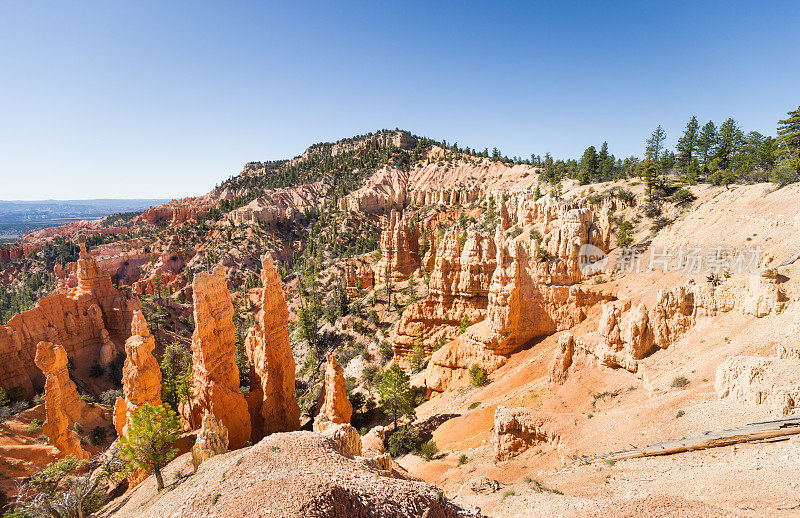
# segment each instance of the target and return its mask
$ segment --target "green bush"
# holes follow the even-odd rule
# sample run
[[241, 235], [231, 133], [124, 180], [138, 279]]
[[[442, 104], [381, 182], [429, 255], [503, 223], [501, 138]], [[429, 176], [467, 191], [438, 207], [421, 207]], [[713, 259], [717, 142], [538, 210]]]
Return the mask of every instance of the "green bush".
[[41, 431], [42, 426], [43, 422], [39, 419], [35, 418], [31, 420], [26, 429], [27, 433], [31, 434], [35, 434]]
[[429, 440], [420, 446], [420, 455], [428, 461], [430, 461], [439, 451], [437, 446], [433, 440]]
[[461, 454], [458, 461], [458, 465], [460, 466], [466, 464], [469, 460], [466, 454]]
[[407, 425], [398, 429], [389, 437], [387, 450], [390, 455], [395, 458], [417, 450], [420, 443], [419, 435], [416, 429]]
[[679, 376], [677, 377], [676, 377], [672, 380], [671, 387], [676, 388], [680, 388], [684, 387], [689, 384], [689, 380], [685, 377], [683, 376]]
[[476, 387], [480, 387], [486, 385], [488, 382], [488, 376], [485, 370], [481, 367], [476, 364], [473, 364], [470, 369], [469, 372], [472, 385]]

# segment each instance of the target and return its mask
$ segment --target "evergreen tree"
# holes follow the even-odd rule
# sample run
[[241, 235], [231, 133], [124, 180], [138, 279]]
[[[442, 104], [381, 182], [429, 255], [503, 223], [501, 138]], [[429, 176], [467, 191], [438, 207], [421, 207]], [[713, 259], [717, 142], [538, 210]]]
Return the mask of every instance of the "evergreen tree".
[[696, 154], [698, 146], [698, 136], [699, 124], [695, 115], [693, 116], [687, 124], [683, 136], [679, 138], [676, 148], [677, 154], [676, 161], [678, 167], [684, 170], [688, 168]]
[[732, 168], [733, 159], [741, 145], [741, 141], [743, 140], [742, 133], [735, 121], [730, 117], [719, 127], [718, 138], [718, 143], [716, 151], [716, 155], [720, 160], [719, 165], [721, 169], [728, 170]]
[[585, 151], [581, 159], [578, 179], [581, 185], [585, 185], [591, 182], [596, 175], [598, 164], [598, 159], [596, 150], [594, 146], [589, 146]]
[[782, 154], [788, 166], [800, 176], [800, 106], [796, 109], [787, 113], [788, 117], [778, 122], [778, 137], [782, 146]]
[[397, 422], [399, 417], [406, 416], [410, 419], [414, 418], [416, 414], [414, 408], [415, 395], [410, 386], [410, 381], [409, 377], [397, 364], [393, 364], [389, 369], [385, 371], [377, 388], [379, 399], [379, 404], [386, 413], [392, 415], [395, 428], [397, 430]]
[[659, 159], [663, 144], [666, 138], [666, 134], [662, 127], [658, 125], [646, 142], [646, 147], [645, 154], [647, 160], [654, 164], [657, 164]]
[[701, 166], [707, 167], [716, 150], [717, 142], [717, 132], [716, 127], [712, 120], [705, 124], [698, 135], [697, 144], [697, 151]]
[[127, 431], [127, 435], [120, 439], [120, 453], [123, 458], [129, 461], [129, 470], [153, 470], [156, 478], [158, 491], [163, 490], [164, 484], [161, 469], [177, 456], [178, 450], [173, 446], [179, 437], [181, 432], [180, 420], [175, 412], [161, 405], [153, 406], [145, 402], [136, 412], [131, 415], [131, 422]]

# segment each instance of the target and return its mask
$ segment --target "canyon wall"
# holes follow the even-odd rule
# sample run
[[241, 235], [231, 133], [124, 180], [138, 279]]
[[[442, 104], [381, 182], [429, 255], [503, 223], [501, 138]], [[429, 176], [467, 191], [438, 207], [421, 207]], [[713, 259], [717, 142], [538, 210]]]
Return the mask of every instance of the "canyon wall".
[[299, 430], [300, 409], [294, 395], [295, 383], [295, 361], [292, 353], [287, 329], [288, 321], [288, 311], [279, 276], [275, 268], [271, 254], [263, 256], [261, 276], [262, 286], [260, 299], [261, 307], [257, 320], [248, 333], [245, 342], [245, 350], [250, 362], [250, 392], [247, 397], [252, 429], [253, 443], [269, 433]]
[[104, 367], [124, 349], [120, 345], [130, 336], [131, 322], [134, 311], [140, 308], [138, 300], [128, 298], [112, 286], [109, 274], [97, 266], [96, 261], [88, 255], [82, 242], [80, 256], [77, 263], [77, 285], [71, 289], [64, 283], [60, 283], [60, 289], [55, 293], [40, 299], [35, 308], [13, 316], [5, 326], [0, 326], [0, 386], [7, 391], [19, 387], [28, 397], [44, 388], [44, 378], [34, 362], [36, 346], [39, 341], [48, 341], [61, 344], [74, 365], [77, 377], [86, 379], [90, 367], [96, 362]]
[[387, 225], [381, 235], [380, 242], [381, 258], [373, 268], [376, 284], [385, 283], [387, 278], [393, 282], [399, 282], [408, 278], [419, 266], [419, 233], [414, 225], [409, 226], [409, 222], [404, 214], [392, 210], [387, 219]]
[[239, 372], [235, 362], [236, 345], [231, 295], [227, 288], [226, 276], [220, 267], [211, 272], [200, 272], [194, 277], [193, 292], [195, 331], [192, 336], [193, 385], [191, 398], [180, 405], [180, 413], [191, 429], [198, 427], [203, 416], [208, 412], [223, 423], [228, 430], [231, 449], [241, 448], [251, 438], [251, 424], [247, 403], [239, 387]]
[[447, 230], [436, 248], [434, 266], [430, 274], [429, 293], [427, 298], [408, 307], [390, 334], [396, 362], [403, 366], [408, 366], [408, 358], [416, 346], [421, 347], [427, 355], [445, 342], [452, 340], [458, 336], [459, 328], [481, 320], [485, 317], [491, 280], [496, 264], [496, 251], [493, 238], [488, 234], [472, 229], [465, 231], [455, 228]]

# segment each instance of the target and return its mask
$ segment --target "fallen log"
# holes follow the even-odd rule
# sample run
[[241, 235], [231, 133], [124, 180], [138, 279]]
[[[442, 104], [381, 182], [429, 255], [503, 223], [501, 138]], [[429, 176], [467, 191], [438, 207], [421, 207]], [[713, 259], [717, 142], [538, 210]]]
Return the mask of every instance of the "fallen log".
[[674, 454], [689, 451], [719, 447], [740, 443], [758, 441], [792, 435], [800, 433], [800, 417], [791, 417], [770, 421], [752, 423], [732, 429], [705, 432], [702, 436], [687, 437], [655, 443], [627, 450], [613, 452], [582, 459], [583, 462], [614, 461], [650, 456]]

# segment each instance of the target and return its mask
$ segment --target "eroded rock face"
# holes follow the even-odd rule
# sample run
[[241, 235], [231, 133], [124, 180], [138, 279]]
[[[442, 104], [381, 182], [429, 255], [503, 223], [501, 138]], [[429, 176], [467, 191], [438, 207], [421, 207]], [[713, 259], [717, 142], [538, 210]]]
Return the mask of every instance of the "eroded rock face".
[[132, 335], [125, 343], [126, 358], [123, 369], [123, 390], [124, 398], [118, 398], [115, 405], [114, 424], [119, 436], [125, 435], [131, 415], [145, 403], [155, 406], [162, 406], [161, 393], [161, 387], [162, 375], [157, 361], [153, 354], [155, 346], [155, 341], [148, 329], [146, 321], [141, 311], [137, 310], [134, 314], [131, 331]]
[[781, 285], [783, 278], [771, 269], [760, 274], [754, 274], [727, 281], [716, 287], [709, 283], [695, 284], [692, 280], [680, 286], [659, 290], [656, 303], [649, 309], [643, 302], [633, 306], [632, 301], [622, 301], [606, 304], [603, 308], [597, 332], [578, 338], [577, 347], [596, 359], [600, 364], [611, 367], [621, 367], [636, 373], [639, 361], [657, 350], [666, 348], [678, 341], [702, 318], [736, 310], [751, 316], [761, 317], [782, 312], [786, 308], [787, 297]]
[[562, 334], [559, 338], [558, 346], [555, 353], [554, 358], [549, 368], [549, 382], [552, 384], [562, 384], [567, 378], [569, 369], [572, 364], [575, 348], [575, 341], [573, 335], [567, 332]]
[[248, 333], [245, 343], [245, 349], [251, 365], [250, 376], [250, 391], [247, 398], [253, 430], [253, 442], [270, 433], [298, 430], [300, 411], [294, 395], [295, 381], [295, 362], [292, 353], [287, 330], [288, 320], [288, 312], [278, 274], [275, 269], [271, 255], [267, 254], [262, 261], [261, 279], [263, 288], [261, 294], [261, 311], [254, 325]]
[[348, 423], [338, 423], [332, 422], [326, 414], [320, 413], [315, 418], [313, 425], [313, 431], [333, 439], [338, 446], [338, 451], [346, 457], [361, 456], [362, 452], [362, 446], [361, 437], [357, 430]]
[[118, 354], [122, 352], [120, 345], [129, 336], [133, 312], [140, 307], [138, 300], [129, 299], [113, 287], [109, 276], [86, 251], [82, 242], [80, 257], [77, 264], [77, 286], [68, 290], [64, 269], [56, 268], [59, 290], [52, 295], [40, 299], [35, 308], [13, 316], [6, 325], [0, 327], [0, 387], [8, 391], [18, 386], [28, 397], [44, 388], [44, 378], [34, 361], [38, 341], [59, 342], [73, 361], [77, 377], [88, 377], [88, 370], [96, 362], [105, 367]]
[[741, 356], [729, 358], [718, 367], [716, 372], [715, 389], [720, 399], [728, 398], [742, 404], [768, 405], [770, 413], [776, 416], [786, 416], [794, 412], [794, 408], [800, 405], [800, 359]]
[[340, 200], [340, 209], [358, 212], [376, 213], [393, 209], [401, 210], [405, 207], [407, 199], [408, 172], [394, 167], [383, 167], [368, 178], [362, 187]]
[[[573, 278], [573, 272], [566, 269], [567, 258], [550, 260], [534, 259], [525, 245], [517, 239], [511, 239], [498, 232], [495, 265], [488, 291], [486, 318], [470, 327], [457, 339], [432, 354], [426, 374], [426, 383], [429, 395], [443, 391], [454, 381], [465, 378], [471, 365], [478, 365], [488, 372], [492, 372], [505, 363], [510, 355], [524, 348], [534, 340], [574, 326], [585, 319], [588, 309], [595, 304], [614, 299], [614, 295], [590, 286], [556, 284], [554, 278], [569, 283]], [[572, 263], [577, 270], [580, 262], [576, 255]], [[593, 234], [588, 230], [579, 236], [588, 236]], [[578, 248], [579, 240], [572, 243]]]
[[343, 370], [333, 353], [328, 353], [326, 363], [323, 389], [318, 407], [318, 414], [325, 414], [332, 423], [350, 423], [352, 415], [352, 406], [348, 398]]
[[216, 455], [227, 452], [229, 443], [228, 432], [222, 422], [214, 418], [212, 414], [207, 413], [203, 416], [201, 429], [198, 433], [195, 443], [192, 448], [192, 457], [191, 461], [196, 471], [201, 463]]
[[495, 410], [494, 425], [492, 431], [492, 447], [496, 460], [507, 460], [516, 456], [532, 446], [543, 443], [558, 444], [560, 440], [558, 435], [550, 428], [548, 419], [528, 408], [508, 408], [500, 406]]
[[246, 401], [239, 388], [239, 374], [235, 361], [235, 330], [233, 322], [233, 308], [224, 273], [218, 267], [213, 273], [201, 272], [194, 277], [193, 294], [195, 330], [192, 337], [193, 369], [192, 397], [181, 405], [180, 412], [191, 428], [198, 426], [203, 415], [208, 412], [221, 421], [228, 430], [231, 449], [241, 448], [251, 438], [251, 424]]
[[[393, 343], [395, 362], [404, 367], [408, 365], [408, 359], [416, 346], [421, 346], [428, 355], [440, 345], [454, 340], [458, 335], [462, 322], [468, 325], [485, 319], [490, 284], [496, 264], [496, 250], [491, 235], [473, 230], [464, 231], [454, 228], [447, 231], [437, 246], [435, 264], [430, 276], [429, 295], [425, 300], [416, 303], [407, 308], [389, 337]], [[462, 233], [466, 236], [462, 248], [461, 243]]]
[[388, 218], [386, 229], [382, 232], [380, 241], [381, 251], [381, 258], [374, 267], [375, 281], [379, 283], [386, 283], [387, 277], [393, 282], [398, 282], [407, 279], [419, 266], [419, 235], [417, 229], [409, 226], [408, 221], [402, 213], [392, 210]]
[[87, 412], [86, 403], [80, 399], [74, 383], [70, 380], [67, 368], [68, 357], [65, 349], [59, 345], [42, 341], [37, 346], [35, 360], [36, 364], [46, 376], [45, 385], [45, 401], [46, 419], [42, 427], [42, 431], [48, 438], [48, 443], [54, 446], [65, 456], [70, 455], [80, 459], [89, 459], [89, 454], [81, 448], [79, 439], [72, 430], [74, 423], [83, 421]]

